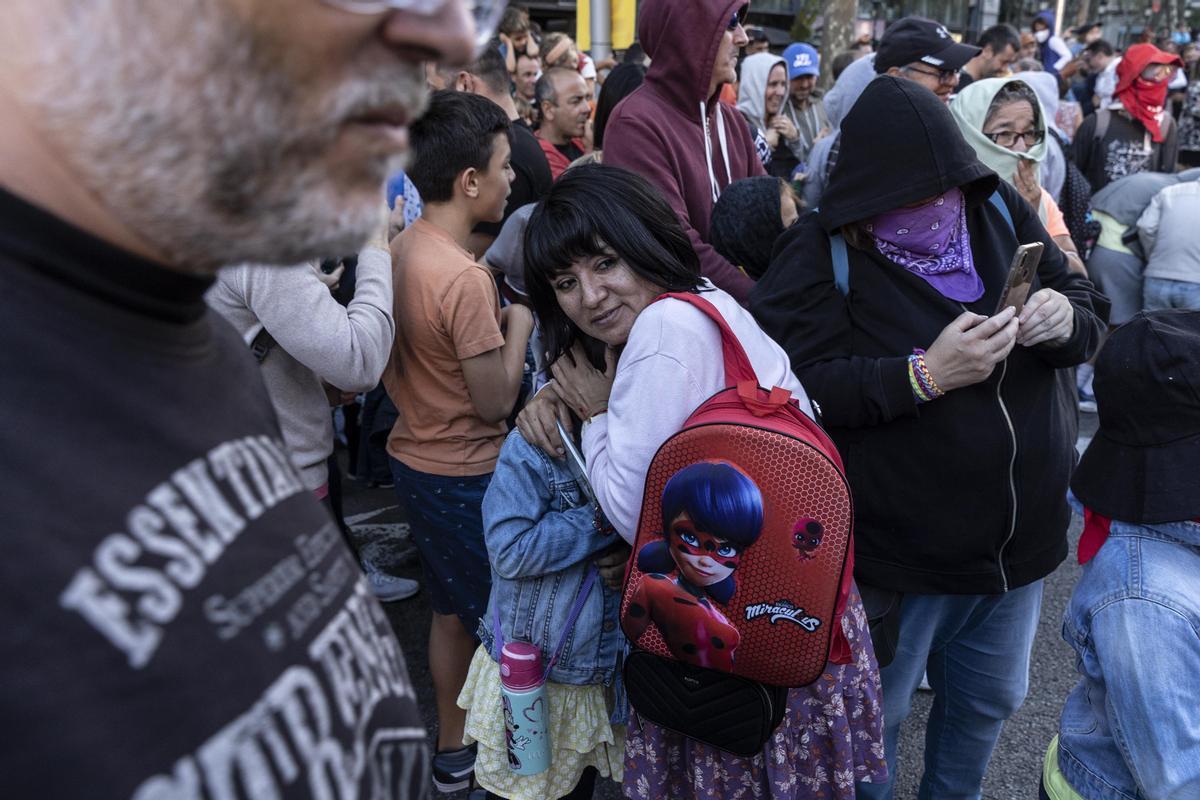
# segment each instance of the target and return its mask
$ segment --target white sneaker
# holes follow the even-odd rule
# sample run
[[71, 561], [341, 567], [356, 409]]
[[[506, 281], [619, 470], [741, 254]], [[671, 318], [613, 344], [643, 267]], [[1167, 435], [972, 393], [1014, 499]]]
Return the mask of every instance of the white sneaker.
[[394, 602], [410, 598], [418, 593], [420, 586], [416, 580], [391, 575], [381, 572], [371, 565], [364, 562], [363, 569], [373, 593], [380, 602]]

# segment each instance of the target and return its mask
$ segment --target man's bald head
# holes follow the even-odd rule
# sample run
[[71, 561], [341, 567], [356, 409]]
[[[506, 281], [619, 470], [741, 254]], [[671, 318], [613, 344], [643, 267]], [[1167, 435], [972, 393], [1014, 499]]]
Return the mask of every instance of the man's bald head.
[[554, 67], [547, 70], [538, 80], [536, 86], [537, 106], [542, 118], [542, 128], [538, 131], [544, 138], [560, 144], [583, 135], [590, 112], [590, 95], [586, 83], [577, 71], [565, 68]]

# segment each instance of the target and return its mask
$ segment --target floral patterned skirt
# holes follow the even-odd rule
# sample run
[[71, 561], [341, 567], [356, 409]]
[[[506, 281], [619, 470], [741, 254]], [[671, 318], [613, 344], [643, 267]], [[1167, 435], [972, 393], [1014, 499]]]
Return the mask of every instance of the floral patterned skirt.
[[623, 790], [626, 798], [688, 800], [736, 800], [756, 798], [820, 798], [824, 800], [853, 800], [856, 781], [881, 782], [888, 778], [883, 739], [883, 713], [881, 685], [864, 609], [856, 586], [851, 589], [842, 624], [852, 650], [853, 662], [843, 665], [828, 664], [826, 672], [812, 685], [789, 691], [786, 715], [763, 751], [751, 758], [738, 757], [661, 728], [632, 712], [626, 742]]

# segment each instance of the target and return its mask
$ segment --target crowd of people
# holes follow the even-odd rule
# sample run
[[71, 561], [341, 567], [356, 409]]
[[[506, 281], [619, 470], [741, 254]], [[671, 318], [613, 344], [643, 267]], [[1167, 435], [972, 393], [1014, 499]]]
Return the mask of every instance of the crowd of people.
[[[1082, 518], [1081, 573], [1062, 624], [1080, 673], [1043, 762], [1028, 765], [1029, 792], [1051, 800], [1200, 799], [1200, 740], [1194, 712], [1200, 645], [1200, 81], [1200, 51], [1187, 27], [1118, 50], [1090, 23], [1059, 37], [1052, 10], [962, 43], [937, 21], [908, 15], [835, 57], [826, 88], [817, 47], [796, 41], [775, 52], [741, 0], [642, 0], [635, 44], [614, 59], [594, 59], [563, 32], [543, 32], [524, 9], [499, 2], [330, 0], [144, 4], [14, 0], [0, 35], [0, 258], [7, 270], [0, 365], [14, 390], [0, 478], [10, 510], [0, 705], [15, 734], [0, 755], [12, 797], [417, 797], [466, 790], [476, 799], [590, 798], [609, 779], [629, 798], [893, 798], [899, 773], [920, 771], [920, 798], [978, 798], [1002, 727], [1024, 702], [1045, 579], [1068, 557], [1072, 515]], [[783, 405], [827, 439], [852, 497], [853, 534], [821, 676], [806, 686], [753, 688], [780, 701], [754, 753], [733, 753], [684, 721], [671, 725], [632, 700], [646, 674], [624, 669], [650, 627], [681, 663], [736, 672], [731, 603], [772, 504], [742, 467], [702, 457], [651, 493], [655, 455], [729, 384], [730, 340], [770, 401], [736, 386], [750, 412]], [[343, 518], [339, 423], [352, 443], [349, 478], [390, 490], [409, 521], [422, 580], [393, 575], [365, 553]], [[401, 648], [381, 606], [427, 593], [436, 732], [427, 737]], [[923, 765], [899, 760], [897, 738], [923, 682], [933, 691]], [[820, 522], [783, 531], [803, 564], [823, 542]], [[1081, 413], [1099, 413], [1099, 429], [1081, 460], [1076, 451]], [[1026, 297], [1013, 301], [1015, 259], [1033, 252]], [[660, 541], [636, 551], [651, 506], [661, 509]], [[705, 673], [668, 681], [653, 691], [686, 695]], [[804, 609], [779, 602], [772, 613], [795, 622]], [[657, 584], [626, 587], [635, 571]]]

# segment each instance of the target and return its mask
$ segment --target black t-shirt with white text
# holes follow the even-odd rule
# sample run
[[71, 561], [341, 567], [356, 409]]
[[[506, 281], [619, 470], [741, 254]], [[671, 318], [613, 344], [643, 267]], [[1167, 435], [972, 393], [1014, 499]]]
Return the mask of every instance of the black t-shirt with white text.
[[287, 456], [257, 365], [236, 332], [203, 305], [209, 279], [173, 272], [108, 245], [9, 194], [0, 192], [0, 370], [7, 399], [0, 435], [4, 557], [0, 563], [0, 713], [8, 732], [0, 759], [0, 792], [4, 797], [107, 798], [423, 797], [429, 784], [425, 735], [400, 646], [335, 527], [316, 499], [303, 489]]

